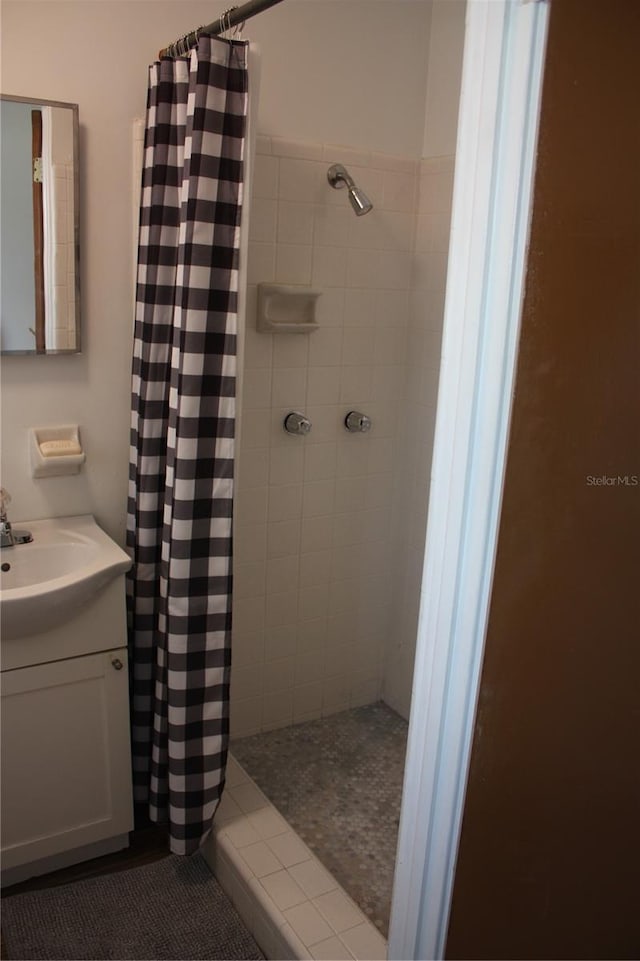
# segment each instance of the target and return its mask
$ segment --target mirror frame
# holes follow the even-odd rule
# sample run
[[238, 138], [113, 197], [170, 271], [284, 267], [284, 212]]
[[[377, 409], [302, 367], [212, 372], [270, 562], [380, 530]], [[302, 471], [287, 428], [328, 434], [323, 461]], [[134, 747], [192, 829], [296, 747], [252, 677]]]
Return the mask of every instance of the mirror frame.
[[10, 350], [0, 349], [1, 356], [44, 356], [79, 354], [82, 348], [81, 337], [80, 276], [80, 251], [79, 234], [80, 208], [79, 166], [79, 105], [74, 103], [50, 100], [39, 97], [27, 97], [0, 93], [0, 101], [5, 101], [70, 109], [72, 113], [73, 179], [73, 205], [74, 284], [75, 290], [75, 346], [71, 348], [52, 349], [45, 346], [44, 349], [24, 349]]

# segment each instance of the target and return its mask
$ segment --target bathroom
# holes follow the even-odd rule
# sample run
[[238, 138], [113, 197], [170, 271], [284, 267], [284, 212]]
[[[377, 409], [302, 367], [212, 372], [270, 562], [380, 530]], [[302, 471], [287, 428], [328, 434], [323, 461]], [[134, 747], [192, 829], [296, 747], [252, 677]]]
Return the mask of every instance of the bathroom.
[[[231, 720], [235, 745], [311, 727], [381, 705], [401, 720], [411, 710], [388, 949], [377, 930], [365, 932], [339, 888], [308, 896], [331, 929], [302, 930], [319, 916], [302, 903], [269, 915], [274, 902], [295, 889], [283, 868], [303, 887], [323, 872], [281, 821], [234, 762], [204, 857], [160, 857], [127, 871], [140, 855], [135, 830], [119, 871], [71, 864], [77, 884], [34, 878], [32, 891], [3, 898], [3, 957], [73, 957], [99, 929], [107, 945], [79, 956], [272, 958], [637, 957], [637, 770], [638, 578], [637, 420], [638, 276], [638, 7], [623, 0], [543, 2], [286, 0], [248, 22], [244, 34], [260, 46], [261, 77], [250, 220], [248, 301], [239, 448], [237, 611]], [[203, 2], [4, 2], [2, 6], [2, 94], [79, 104], [81, 353], [2, 357], [2, 487], [10, 491], [9, 518], [17, 528], [94, 514], [118, 558], [125, 539], [135, 247], [140, 143], [148, 65], [163, 45], [222, 12]], [[86, 770], [70, 761], [56, 711], [22, 711], [16, 724], [3, 724], [3, 787], [33, 836], [54, 815], [61, 823], [85, 804], [119, 804], [126, 833], [131, 818], [123, 571], [87, 606], [26, 604], [29, 624], [41, 615], [38, 661], [26, 670], [55, 670], [48, 642], [84, 617], [79, 649], [61, 656], [81, 671], [90, 660], [118, 691], [120, 790], [81, 791]], [[288, 336], [255, 330], [257, 285], [271, 281], [317, 290], [318, 331]], [[57, 704], [85, 706], [62, 717], [98, 773], [101, 701], [94, 685], [70, 685], [64, 673]], [[207, 923], [229, 913], [229, 900], [213, 911], [211, 864], [261, 945], [226, 953]], [[41, 453], [58, 425], [68, 425], [71, 474], [34, 477], [34, 428]], [[34, 636], [2, 637], [3, 702], [21, 699], [15, 680]], [[332, 190], [326, 172], [341, 162], [374, 206], [366, 216], [355, 217], [344, 191]], [[180, 942], [173, 953], [133, 953], [122, 941], [173, 927]], [[247, 822], [279, 857], [278, 869], [233, 855], [256, 844]], [[12, 950], [7, 930], [21, 910], [23, 934], [40, 938], [39, 954]], [[52, 954], [49, 939], [61, 926], [60, 898], [71, 889], [64, 916], [74, 951]], [[313, 423], [306, 437], [285, 434], [282, 418], [296, 409]], [[442, 297], [453, 150], [456, 166], [443, 324]], [[2, 550], [2, 625], [8, 608], [3, 579], [29, 545]], [[347, 433], [343, 420], [351, 410], [371, 418], [371, 431]], [[165, 890], [157, 872], [178, 862], [182, 884]], [[114, 601], [117, 616], [95, 616], [95, 604]], [[32, 778], [28, 791], [15, 789], [16, 773]], [[463, 33], [464, 49], [458, 132], [456, 126]], [[134, 875], [155, 881], [131, 893]], [[200, 951], [184, 947], [194, 928]]]
[[[260, 80], [250, 224], [235, 539], [235, 575], [231, 739], [302, 723], [382, 700], [405, 720], [409, 715], [436, 406], [465, 7], [464, 0], [301, 2], [292, 0], [249, 21], [243, 35], [260, 46]], [[147, 66], [166, 43], [221, 12], [202, 2], [9, 3], [3, 4], [2, 92], [78, 103], [80, 123], [81, 354], [55, 357], [2, 357], [2, 485], [13, 494], [12, 516], [30, 518], [90, 513], [119, 545], [124, 541], [129, 443], [131, 352], [137, 192], [135, 122], [144, 117]], [[318, 330], [303, 336], [263, 333], [255, 328], [257, 284], [273, 282], [322, 290], [317, 303]], [[79, 423], [86, 464], [74, 477], [32, 478], [28, 453], [28, 428]], [[332, 163], [343, 163], [373, 203], [371, 214], [355, 218], [344, 192], [330, 190], [325, 174]], [[313, 424], [307, 437], [291, 437], [281, 428], [288, 411], [302, 411]], [[344, 417], [354, 409], [371, 418], [371, 431], [352, 434], [344, 430]]]

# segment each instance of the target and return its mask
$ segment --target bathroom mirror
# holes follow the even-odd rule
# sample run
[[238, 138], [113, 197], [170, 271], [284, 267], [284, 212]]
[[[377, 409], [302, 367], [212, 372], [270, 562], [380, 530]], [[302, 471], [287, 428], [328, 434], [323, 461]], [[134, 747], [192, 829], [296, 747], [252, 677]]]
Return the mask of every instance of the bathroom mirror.
[[80, 348], [78, 135], [78, 104], [2, 95], [0, 99], [0, 268], [2, 279], [0, 298], [0, 350], [2, 354], [54, 354], [79, 352]]

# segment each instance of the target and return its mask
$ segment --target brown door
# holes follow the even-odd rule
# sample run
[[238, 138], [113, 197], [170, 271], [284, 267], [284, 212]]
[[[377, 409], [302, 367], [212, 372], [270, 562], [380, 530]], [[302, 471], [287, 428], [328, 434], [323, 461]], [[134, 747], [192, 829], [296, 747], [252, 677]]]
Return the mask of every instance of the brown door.
[[530, 250], [505, 488], [486, 648], [446, 952], [448, 958], [640, 958], [640, 4], [635, 0], [551, 0]]

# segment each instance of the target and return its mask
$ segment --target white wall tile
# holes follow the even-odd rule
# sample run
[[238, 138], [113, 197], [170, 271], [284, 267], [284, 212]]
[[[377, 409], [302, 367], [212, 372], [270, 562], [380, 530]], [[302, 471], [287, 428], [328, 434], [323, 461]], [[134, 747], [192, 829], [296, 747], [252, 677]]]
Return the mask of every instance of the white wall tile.
[[283, 157], [280, 161], [279, 191], [278, 195], [281, 200], [309, 203], [321, 203], [327, 184], [325, 163], [302, 159]]
[[[283, 912], [288, 923], [304, 944], [309, 945], [330, 937], [333, 931], [322, 916], [309, 901]], [[292, 874], [300, 865], [289, 869]]]
[[232, 696], [241, 700], [247, 698], [256, 698], [262, 694], [262, 664], [256, 664], [248, 666], [240, 666], [234, 665], [231, 674], [231, 685], [233, 692]]
[[397, 172], [385, 171], [383, 190], [383, 205], [386, 210], [399, 211], [414, 211], [416, 204], [416, 184], [415, 177], [410, 174]]
[[308, 159], [313, 160], [322, 160], [323, 156], [322, 145], [309, 142], [303, 142], [275, 136], [271, 138], [271, 149], [273, 154], [283, 157]]
[[300, 245], [312, 245], [314, 229], [314, 206], [306, 203], [291, 203], [281, 200], [278, 205], [277, 226], [277, 240], [279, 244]]
[[[265, 662], [263, 687], [265, 695], [270, 695], [285, 691], [291, 691], [294, 685], [295, 657], [284, 657], [275, 659]], [[292, 700], [289, 706], [292, 707]]]
[[[337, 884], [334, 878], [323, 868], [315, 861], [306, 861], [294, 866], [290, 868], [290, 872], [295, 879], [309, 897], [314, 898], [333, 890], [337, 889]], [[305, 942], [313, 944], [313, 940]]]
[[343, 366], [341, 373], [340, 396], [341, 402], [347, 405], [355, 405], [366, 404], [372, 397], [372, 368], [368, 365], [360, 366]]
[[237, 523], [234, 533], [234, 559], [237, 564], [254, 562], [266, 559], [266, 537], [267, 529], [265, 525]]
[[291, 244], [277, 243], [276, 248], [275, 281], [279, 283], [297, 285], [295, 284], [305, 285], [311, 283], [312, 271], [312, 257], [313, 249], [310, 245], [306, 246]]
[[253, 488], [243, 485], [239, 485], [238, 493], [236, 494], [237, 512], [237, 516], [244, 524], [266, 524], [267, 520], [267, 496], [268, 490], [266, 486]]
[[336, 492], [336, 481], [332, 477], [326, 480], [314, 481], [309, 481], [305, 483], [303, 491], [303, 517], [309, 517], [333, 514]]
[[244, 346], [245, 354], [245, 371], [252, 368], [261, 367], [265, 367], [270, 368], [272, 364], [272, 353], [273, 335], [258, 332], [250, 327], [248, 327], [245, 333], [245, 342]]
[[312, 424], [312, 432], [309, 441], [314, 444], [327, 443], [334, 443], [337, 437], [344, 428], [344, 412], [339, 405], [306, 405], [306, 413]]
[[365, 502], [367, 487], [367, 476], [355, 476], [337, 477], [335, 485], [335, 510], [340, 513], [356, 510], [361, 508]]
[[325, 327], [341, 327], [344, 319], [344, 306], [345, 294], [343, 288], [325, 288], [316, 303], [316, 319], [320, 326]]
[[265, 694], [263, 698], [263, 729], [268, 730], [291, 724], [293, 721], [293, 689], [287, 690], [280, 690], [275, 693]]
[[[300, 555], [300, 584], [301, 588], [311, 587], [316, 585], [328, 583], [330, 579], [331, 563], [331, 550], [327, 550], [307, 553]], [[258, 583], [262, 586], [264, 583], [264, 576]], [[324, 609], [321, 614], [325, 613]]]
[[298, 615], [298, 594], [296, 590], [290, 590], [279, 593], [271, 593], [266, 598], [266, 612], [265, 621], [267, 629], [274, 629], [283, 626], [296, 623]]
[[252, 242], [249, 244], [247, 266], [247, 279], [249, 284], [256, 284], [262, 282], [271, 282], [275, 281], [276, 245], [274, 244]]
[[285, 625], [277, 628], [266, 628], [264, 634], [264, 639], [265, 663], [268, 661], [279, 660], [283, 658], [292, 658], [296, 651], [297, 639], [297, 629], [296, 625]]
[[270, 559], [290, 555], [297, 555], [300, 548], [301, 520], [296, 519], [269, 523], [267, 527], [267, 557]]
[[265, 595], [266, 581], [266, 563], [263, 561], [256, 561], [248, 563], [237, 564], [234, 573], [234, 597], [238, 598], [259, 597]]
[[384, 285], [380, 284], [380, 256], [378, 251], [350, 248], [348, 252], [346, 283], [349, 288], [362, 288], [370, 291]]
[[297, 835], [291, 832], [267, 839], [268, 845], [278, 858], [284, 867], [290, 867], [296, 864], [309, 859], [310, 855], [309, 849], [304, 844]]
[[[271, 451], [269, 467], [269, 483], [273, 485], [289, 485], [302, 482], [303, 478], [304, 450], [302, 443], [298, 443], [295, 447], [276, 448]], [[300, 437], [295, 440], [301, 441]]]
[[343, 330], [339, 327], [331, 327], [318, 329], [309, 339], [308, 360], [311, 367], [339, 365], [341, 361]]
[[242, 848], [242, 856], [256, 877], [261, 878], [279, 871], [281, 867], [275, 855], [268, 847], [264, 841], [260, 841], [254, 844], [246, 846]]
[[272, 137], [262, 134], [257, 134], [256, 139], [256, 154], [263, 154], [270, 155], [272, 152]]
[[326, 246], [316, 246], [313, 250], [311, 281], [315, 287], [334, 287], [341, 288], [345, 285], [347, 274], [347, 257], [345, 248]]
[[299, 566], [298, 553], [270, 558], [266, 561], [266, 582], [267, 594], [280, 593], [284, 591], [297, 591], [299, 580]]
[[302, 513], [302, 501], [304, 488], [302, 484], [271, 486], [268, 491], [268, 516], [270, 522], [289, 520], [300, 517]]
[[276, 198], [278, 195], [278, 185], [279, 163], [278, 159], [274, 157], [259, 154], [256, 155], [253, 173], [253, 196], [257, 198]]
[[310, 947], [310, 952], [315, 961], [344, 961], [348, 961], [354, 957], [338, 937], [333, 936]]
[[310, 368], [308, 372], [307, 390], [306, 405], [328, 405], [337, 404], [340, 399], [340, 368], [335, 366], [319, 367]]
[[300, 548], [301, 552], [312, 552], [330, 548], [332, 544], [332, 527], [327, 522], [326, 516], [311, 516], [302, 518], [302, 530]]
[[298, 612], [300, 620], [307, 620], [321, 617], [326, 614], [328, 601], [329, 591], [328, 579], [320, 581], [312, 586], [301, 586], [298, 595]]
[[272, 373], [271, 368], [253, 368], [245, 371], [243, 381], [243, 405], [246, 410], [250, 410], [256, 408], [268, 409], [271, 405]]
[[277, 203], [275, 199], [255, 197], [251, 203], [249, 237], [250, 241], [265, 243], [274, 243], [276, 239], [277, 209]]
[[362, 924], [341, 933], [340, 937], [352, 953], [354, 957], [363, 961], [384, 961], [387, 956], [387, 946], [385, 941], [370, 925]]
[[376, 323], [377, 311], [377, 306], [380, 296], [378, 292], [372, 289], [348, 289], [345, 294], [345, 327], [353, 326], [362, 327], [374, 327]]
[[298, 625], [296, 644], [296, 649], [297, 653], [306, 653], [310, 651], [319, 650], [324, 651], [326, 646], [328, 633], [328, 618], [323, 616], [309, 620], [299, 620]]
[[373, 332], [367, 329], [361, 328], [345, 328], [343, 340], [342, 360], [342, 364], [346, 366], [352, 365], [356, 366], [371, 365], [374, 356], [375, 336]]
[[295, 334], [279, 334], [273, 336], [273, 368], [283, 368], [306, 367], [309, 359], [309, 336]]
[[315, 898], [313, 903], [337, 933], [347, 930], [362, 923], [363, 915], [359, 908], [340, 890], [334, 890]]
[[235, 598], [233, 617], [234, 623], [234, 628], [239, 632], [246, 632], [259, 630], [264, 627], [265, 621], [265, 613], [264, 598]]
[[232, 643], [233, 647], [233, 663], [238, 666], [246, 666], [252, 664], [261, 664], [264, 659], [265, 642], [264, 641], [264, 633], [262, 629], [255, 631], [238, 631], [234, 626]]
[[325, 144], [323, 147], [323, 159], [330, 164], [339, 163], [349, 167], [354, 166], [366, 166], [370, 165], [372, 156], [371, 151], [355, 148], [350, 146], [334, 144]]
[[[248, 407], [243, 413], [240, 436], [242, 447], [247, 448], [264, 448], [266, 442], [267, 442], [270, 419], [269, 408]], [[255, 390], [255, 383], [252, 385]]]
[[244, 737], [260, 732], [262, 728], [262, 698], [253, 698], [245, 700], [240, 699], [233, 693], [230, 711], [230, 729], [232, 737]]
[[322, 709], [322, 681], [316, 681], [314, 682], [296, 686], [294, 690], [294, 699], [293, 703], [294, 719], [294, 723], [300, 723], [311, 720], [315, 720], [321, 717]]
[[315, 210], [313, 242], [317, 246], [346, 247], [348, 243], [349, 233], [353, 215], [348, 205], [341, 207], [336, 207], [324, 205], [318, 205]]
[[282, 911], [306, 901], [308, 897], [297, 884], [286, 870], [281, 870], [262, 878], [261, 883], [277, 907]]
[[320, 444], [307, 444], [305, 448], [304, 461], [304, 479], [305, 483], [334, 479], [336, 470], [336, 442]]

